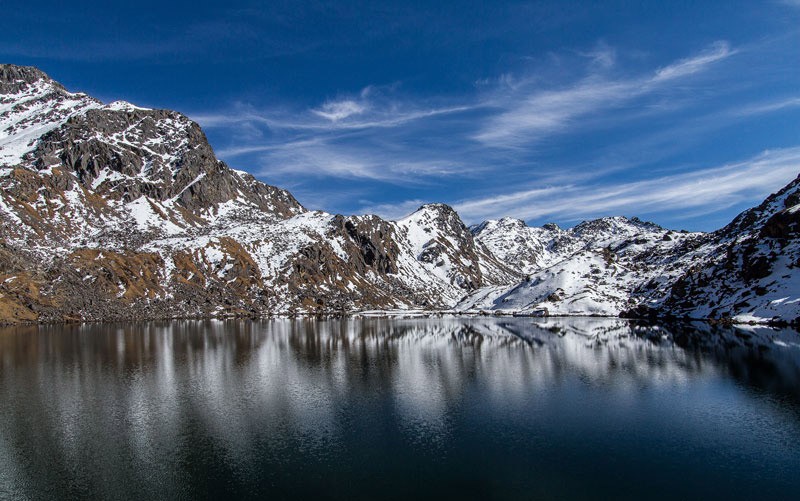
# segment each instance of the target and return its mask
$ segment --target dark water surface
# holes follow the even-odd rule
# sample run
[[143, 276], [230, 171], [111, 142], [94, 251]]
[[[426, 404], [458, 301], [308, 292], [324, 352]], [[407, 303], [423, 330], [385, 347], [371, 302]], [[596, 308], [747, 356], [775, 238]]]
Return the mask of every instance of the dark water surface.
[[0, 498], [27, 499], [366, 498], [724, 498], [798, 498], [800, 494], [800, 335], [791, 330], [712, 328], [703, 324], [676, 326], [637, 326], [618, 319], [456, 319], [213, 321], [9, 328], [0, 330]]

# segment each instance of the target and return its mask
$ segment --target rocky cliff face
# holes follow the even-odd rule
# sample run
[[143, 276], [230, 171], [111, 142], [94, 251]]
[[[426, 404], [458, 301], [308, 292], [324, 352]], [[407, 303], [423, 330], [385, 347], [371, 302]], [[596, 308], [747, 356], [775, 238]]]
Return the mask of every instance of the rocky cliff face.
[[578, 315], [662, 315], [794, 320], [800, 313], [800, 283], [797, 279], [798, 196], [796, 182], [714, 234], [673, 232], [638, 220], [615, 217], [586, 222], [566, 231], [552, 224], [536, 229], [514, 219], [491, 220], [468, 229], [451, 207], [432, 203], [395, 222], [372, 216], [346, 216], [306, 210], [288, 192], [260, 182], [218, 160], [199, 126], [178, 112], [142, 108], [123, 102], [104, 104], [84, 94], [70, 92], [35, 68], [0, 64], [0, 321], [104, 320], [188, 316], [342, 313], [373, 309], [435, 309], [531, 311]]

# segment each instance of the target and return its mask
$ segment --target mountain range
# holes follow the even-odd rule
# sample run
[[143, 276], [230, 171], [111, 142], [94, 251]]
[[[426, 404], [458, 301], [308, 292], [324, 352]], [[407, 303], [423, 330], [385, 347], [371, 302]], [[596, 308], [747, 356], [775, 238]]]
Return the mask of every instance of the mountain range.
[[0, 64], [0, 322], [100, 321], [192, 317], [340, 314], [395, 311], [446, 311], [467, 314], [580, 315], [689, 318], [762, 323], [796, 323], [800, 318], [800, 178], [712, 233], [673, 231], [636, 218], [606, 217], [563, 229], [553, 224], [535, 228], [511, 217], [467, 227], [450, 206], [430, 203], [396, 222], [373, 215], [339, 215], [307, 210], [287, 191], [263, 183], [217, 159], [200, 126], [175, 111], [146, 109], [121, 101], [105, 104], [83, 93], [72, 93], [37, 68]]

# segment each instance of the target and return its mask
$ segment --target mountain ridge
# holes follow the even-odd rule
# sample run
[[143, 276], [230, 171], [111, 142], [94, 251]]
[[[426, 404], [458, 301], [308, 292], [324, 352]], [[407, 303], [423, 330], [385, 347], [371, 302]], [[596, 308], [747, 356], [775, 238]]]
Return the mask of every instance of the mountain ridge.
[[[200, 126], [178, 112], [143, 108], [119, 101], [106, 105], [84, 94], [70, 92], [36, 68], [0, 64], [0, 214], [0, 320], [8, 322], [314, 314], [346, 314], [366, 310], [412, 310], [626, 316], [663, 315], [755, 321], [795, 321], [800, 315], [797, 279], [798, 180], [713, 233], [676, 232], [635, 218], [609, 217], [584, 222], [566, 230], [552, 224], [533, 228], [519, 220], [505, 218], [467, 227], [454, 209], [444, 204], [426, 204], [404, 218], [392, 222], [373, 215], [337, 215], [305, 209], [288, 191], [269, 185], [218, 160]], [[724, 278], [736, 269], [734, 289]]]

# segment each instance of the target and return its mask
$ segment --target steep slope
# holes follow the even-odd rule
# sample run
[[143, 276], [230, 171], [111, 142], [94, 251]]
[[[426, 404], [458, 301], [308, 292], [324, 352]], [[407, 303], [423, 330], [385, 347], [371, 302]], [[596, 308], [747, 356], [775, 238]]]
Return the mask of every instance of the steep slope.
[[476, 287], [515, 280], [519, 277], [477, 244], [456, 213], [445, 205], [425, 206], [405, 220], [393, 223], [374, 216], [341, 216], [307, 211], [287, 192], [265, 184], [218, 161], [199, 126], [178, 112], [145, 109], [121, 101], [106, 105], [80, 94], [72, 94], [37, 69], [2, 65], [1, 70], [5, 122], [0, 169], [1, 244], [7, 255], [0, 255], [0, 296], [8, 305], [7, 319], [101, 319], [231, 314], [244, 315], [303, 312], [340, 312], [372, 308], [447, 308]]
[[70, 117], [101, 106], [100, 102], [83, 94], [72, 94], [36, 68], [10, 65], [0, 65], [0, 165], [13, 165], [19, 162], [25, 154], [33, 150], [40, 136], [58, 127]]
[[645, 317], [655, 316], [706, 319], [725, 319], [744, 322], [800, 322], [800, 214], [800, 179], [797, 179], [756, 207], [742, 213], [724, 228], [710, 234], [673, 232], [639, 220], [616, 217], [585, 222], [569, 230], [563, 230], [551, 225], [541, 228], [530, 228], [515, 220], [488, 221], [473, 228], [476, 238], [508, 262], [526, 271], [528, 278], [517, 284], [482, 288], [465, 297], [456, 308], [463, 311], [489, 310], [534, 314], [595, 315]]
[[427, 204], [397, 223], [408, 246], [409, 254], [422, 264], [427, 273], [436, 276], [443, 282], [456, 286], [462, 291], [458, 297], [448, 298], [457, 301], [463, 294], [485, 283], [506, 283], [510, 280], [519, 278], [520, 274], [496, 258], [482, 243], [475, 240], [471, 232], [452, 208], [443, 204]]
[[734, 318], [741, 321], [800, 321], [800, 200], [800, 177], [756, 207], [743, 212], [727, 226], [709, 236], [706, 246], [710, 248], [703, 259], [693, 264], [675, 281], [666, 297], [649, 305], [659, 313], [682, 317], [687, 316], [698, 318]]

